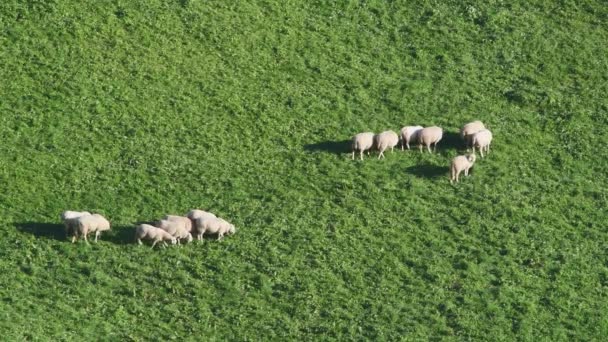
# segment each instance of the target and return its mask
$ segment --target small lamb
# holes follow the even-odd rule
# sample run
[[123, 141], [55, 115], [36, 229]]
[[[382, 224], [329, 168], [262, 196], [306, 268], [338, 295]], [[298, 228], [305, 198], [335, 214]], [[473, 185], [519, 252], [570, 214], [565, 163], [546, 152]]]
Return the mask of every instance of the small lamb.
[[221, 218], [209, 219], [211, 218], [197, 218], [195, 221], [195, 225], [197, 232], [197, 239], [202, 241], [204, 233], [218, 234], [218, 240], [221, 240], [225, 234], [234, 234], [236, 230], [234, 225], [231, 224]]
[[401, 132], [401, 150], [404, 150], [404, 142], [407, 147], [408, 151], [410, 148], [409, 142], [413, 142], [412, 143], [416, 141], [417, 140], [417, 136], [420, 130], [424, 129], [423, 128], [422, 126], [406, 126], [401, 129], [400, 134]]
[[436, 149], [437, 144], [442, 138], [443, 134], [443, 130], [439, 127], [435, 126], [431, 126], [418, 131], [417, 138], [419, 146], [420, 151], [422, 152], [422, 145], [424, 144], [427, 148], [428, 152], [431, 153], [430, 146], [434, 144], [433, 149], [433, 153]]
[[487, 129], [484, 129], [474, 134], [472, 138], [473, 152], [475, 152], [475, 147], [479, 148], [480, 154], [483, 159], [484, 156], [484, 149], [489, 155], [490, 150], [490, 146], [493, 137], [491, 131]]
[[360, 159], [363, 160], [363, 152], [368, 151], [369, 156], [369, 150], [373, 147], [374, 143], [374, 133], [370, 132], [363, 132], [365, 133], [360, 133], [356, 135], [352, 138], [352, 159], [355, 160], [355, 152], [358, 151], [360, 152]]
[[139, 245], [142, 245], [142, 239], [153, 240], [152, 249], [158, 242], [162, 242], [165, 247], [167, 246], [166, 241], [171, 241], [171, 244], [176, 244], [177, 240], [176, 238], [164, 230], [153, 226], [148, 224], [142, 224], [138, 226], [137, 225], [135, 237]]
[[81, 216], [77, 218], [77, 228], [73, 237], [72, 242], [73, 243], [77, 240], [79, 233], [83, 238], [88, 245], [88, 241], [87, 237], [88, 233], [95, 232], [95, 240], [96, 244], [99, 236], [102, 231], [110, 231], [110, 222], [101, 215], [97, 214], [93, 214], [91, 215], [87, 215]]
[[465, 141], [466, 147], [470, 147], [472, 143], [472, 136], [476, 133], [484, 129], [486, 129], [485, 128], [484, 124], [480, 121], [477, 120], [466, 124], [461, 128], [460, 133], [461, 138]]
[[467, 155], [462, 155], [455, 157], [452, 161], [450, 171], [451, 169], [450, 179], [450, 183], [453, 183], [454, 181], [459, 182], [459, 175], [463, 170], [466, 176], [468, 176], [469, 170], [473, 165], [476, 159], [475, 153]]
[[376, 146], [379, 151], [378, 159], [384, 158], [384, 151], [390, 148], [394, 152], [394, 147], [398, 144], [399, 140], [398, 135], [394, 132], [389, 130], [384, 132], [380, 133], [374, 137], [374, 141]]

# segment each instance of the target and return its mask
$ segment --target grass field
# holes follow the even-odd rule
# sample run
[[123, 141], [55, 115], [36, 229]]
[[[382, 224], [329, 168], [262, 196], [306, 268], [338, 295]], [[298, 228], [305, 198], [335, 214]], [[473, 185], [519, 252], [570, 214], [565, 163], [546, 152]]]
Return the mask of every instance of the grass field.
[[[603, 1], [364, 1], [345, 1], [52, 0], [7, 0], [0, 3], [0, 273], [0, 329], [4, 340], [331, 340], [602, 340], [608, 336], [608, 214], [608, 130], [608, 8]], [[207, 209], [235, 223], [238, 232], [222, 240], [154, 250], [133, 244], [134, 224], [193, 208]], [[436, 155], [414, 151], [388, 153], [385, 160], [350, 161], [348, 140], [357, 132], [395, 130], [409, 124], [440, 125], [447, 133]], [[480, 119], [494, 132], [493, 152], [474, 166], [472, 175], [456, 186], [448, 182], [448, 161], [465, 150], [456, 133], [463, 122]], [[63, 233], [58, 214], [65, 209], [96, 211], [109, 218], [114, 229], [97, 244], [69, 244]]]

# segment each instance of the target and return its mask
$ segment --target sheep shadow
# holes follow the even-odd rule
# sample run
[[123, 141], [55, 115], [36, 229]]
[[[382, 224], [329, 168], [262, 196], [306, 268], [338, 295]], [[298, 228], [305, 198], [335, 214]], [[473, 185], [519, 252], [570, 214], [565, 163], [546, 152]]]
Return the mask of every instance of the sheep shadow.
[[100, 240], [107, 241], [119, 245], [133, 244], [136, 243], [135, 238], [135, 225], [131, 226], [113, 226], [110, 232], [105, 232], [100, 236]]
[[351, 140], [343, 140], [341, 141], [325, 141], [317, 143], [305, 145], [304, 148], [306, 151], [313, 152], [326, 152], [338, 154], [351, 152]]
[[459, 133], [455, 132], [444, 132], [442, 139], [438, 144], [437, 147], [438, 150], [443, 150], [454, 149], [458, 150], [467, 148], [466, 147], [464, 142], [461, 138]]
[[[56, 223], [28, 222], [14, 224], [19, 231], [31, 234], [37, 237], [69, 242], [71, 238], [67, 236], [64, 225]], [[107, 241], [116, 244], [131, 244], [135, 242], [135, 230], [133, 226], [117, 226], [112, 228], [110, 232], [102, 232], [99, 238], [100, 241]], [[93, 242], [91, 238], [94, 238], [94, 234], [89, 234], [89, 241]]]
[[443, 176], [447, 176], [449, 173], [449, 167], [444, 166], [440, 166], [428, 164], [424, 164], [422, 165], [418, 165], [412, 166], [406, 169], [406, 172], [411, 174], [417, 177], [424, 178], [437, 178]]
[[54, 223], [34, 222], [23, 222], [21, 223], [16, 223], [15, 225], [18, 230], [22, 232], [31, 234], [37, 237], [64, 241], [67, 240], [65, 228], [63, 224]]

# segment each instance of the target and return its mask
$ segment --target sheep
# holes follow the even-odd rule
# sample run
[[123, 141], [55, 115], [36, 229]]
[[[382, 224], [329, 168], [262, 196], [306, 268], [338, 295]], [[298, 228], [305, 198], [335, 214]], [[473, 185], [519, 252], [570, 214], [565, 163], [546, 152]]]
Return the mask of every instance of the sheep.
[[473, 148], [473, 152], [475, 152], [475, 147], [479, 148], [480, 154], [483, 159], [484, 157], [484, 149], [489, 155], [490, 149], [490, 145], [493, 137], [491, 131], [487, 129], [483, 129], [473, 135], [472, 142]]
[[197, 209], [191, 209], [186, 215], [192, 222], [193, 226], [193, 230], [192, 232], [197, 238], [198, 240], [198, 233], [196, 229], [195, 222], [196, 218], [210, 218], [214, 219], [218, 217], [215, 214], [201, 210]]
[[236, 230], [234, 225], [229, 223], [221, 218], [197, 218], [195, 221], [195, 226], [198, 233], [197, 239], [202, 241], [204, 233], [218, 233], [218, 240], [221, 240], [225, 234], [234, 234]]
[[374, 137], [374, 142], [376, 146], [379, 151], [378, 159], [384, 158], [384, 151], [389, 148], [393, 151], [395, 146], [399, 143], [399, 139], [398, 135], [394, 132], [389, 130], [384, 132], [380, 133]]
[[101, 215], [97, 214], [93, 214], [91, 215], [87, 215], [81, 216], [77, 218], [77, 228], [73, 237], [72, 242], [73, 244], [78, 237], [79, 233], [83, 238], [88, 245], [88, 241], [87, 237], [88, 233], [95, 232], [95, 240], [96, 244], [99, 236], [102, 231], [106, 231], [110, 230], [110, 222]]
[[443, 130], [440, 127], [434, 126], [428, 127], [422, 129], [418, 131], [416, 138], [418, 141], [420, 151], [422, 152], [422, 145], [424, 144], [427, 148], [430, 154], [431, 152], [430, 146], [434, 144], [433, 151], [435, 151], [437, 144], [442, 138], [443, 134]]
[[137, 225], [135, 237], [139, 245], [143, 244], [141, 240], [144, 239], [153, 240], [152, 249], [160, 241], [166, 247], [167, 245], [165, 241], [171, 241], [171, 244], [177, 244], [177, 239], [173, 236], [164, 230], [153, 226], [148, 224], [142, 224], [138, 226]]
[[404, 142], [408, 149], [409, 151], [410, 147], [409, 143], [411, 142], [415, 142], [417, 138], [419, 131], [424, 128], [421, 126], [407, 126], [402, 128], [400, 132], [401, 134], [401, 150], [404, 150]]
[[189, 242], [193, 241], [192, 234], [186, 228], [184, 222], [180, 221], [172, 220], [168, 220], [164, 219], [159, 221], [156, 225], [157, 227], [166, 231], [177, 239], [177, 244], [180, 244], [180, 239], [185, 239]]
[[468, 123], [463, 126], [460, 131], [460, 135], [463, 140], [465, 141], [466, 147], [470, 147], [470, 146], [472, 142], [472, 135], [486, 128], [485, 127], [484, 124], [480, 121], [474, 121], [469, 123]]
[[77, 222], [76, 218], [77, 219], [78, 217], [88, 215], [92, 215], [88, 212], [84, 211], [83, 212], [71, 211], [63, 211], [60, 217], [64, 224], [66, 233], [66, 236], [69, 236], [70, 234], [74, 234], [76, 228]]
[[352, 138], [352, 159], [355, 160], [355, 152], [358, 151], [360, 152], [360, 159], [363, 160], [363, 152], [368, 151], [369, 156], [369, 149], [373, 148], [374, 142], [374, 133], [370, 132], [363, 132], [365, 133], [360, 133], [356, 135]]
[[188, 218], [193, 221], [197, 218], [200, 217], [207, 217], [216, 218], [216, 215], [212, 214], [212, 213], [197, 209], [192, 209], [184, 216], [188, 217]]
[[476, 155], [474, 153], [467, 155], [462, 155], [455, 157], [452, 161], [451, 166], [450, 183], [457, 182], [459, 181], [459, 175], [463, 170], [466, 176], [468, 176], [469, 170], [473, 165], [476, 159]]
[[192, 221], [188, 217], [173, 215], [166, 215], [163, 219], [178, 222], [182, 225], [184, 229], [191, 233], [192, 229]]

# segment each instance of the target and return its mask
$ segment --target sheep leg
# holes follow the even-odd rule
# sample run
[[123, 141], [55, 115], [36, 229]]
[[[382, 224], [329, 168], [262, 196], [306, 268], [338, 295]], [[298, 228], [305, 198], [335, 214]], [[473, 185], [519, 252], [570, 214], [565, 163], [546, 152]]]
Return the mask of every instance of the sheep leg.
[[160, 240], [156, 239], [155, 239], [151, 247], [152, 250], [155, 246]]
[[100, 231], [96, 231], [95, 236], [95, 238], [94, 242], [96, 243], [98, 242], [98, 238], [100, 234]]
[[89, 244], [87, 237], [87, 233], [84, 233], [83, 236], [86, 243]]
[[435, 142], [433, 146], [433, 152], [437, 151], [436, 150], [437, 144], [439, 142]]
[[363, 155], [364, 153], [362, 149], [360, 152], [360, 160], [363, 160]]
[[352, 154], [352, 160], [356, 159], [355, 158], [355, 152], [353, 149]]
[[427, 149], [429, 153], [432, 153], [430, 145], [431, 147], [431, 144], [430, 144], [425, 145], [427, 146]]
[[486, 154], [487, 155], [489, 155], [490, 149], [490, 145], [487, 145]]
[[394, 153], [394, 147], [391, 147], [391, 153]]
[[481, 157], [484, 158], [483, 149], [485, 148], [481, 147], [479, 149]]
[[139, 245], [142, 245], [143, 244], [141, 240], [141, 239], [138, 238], [136, 239]]
[[407, 149], [410, 150], [410, 147], [409, 142], [410, 141], [406, 142]]
[[221, 241], [223, 237], [223, 233], [218, 233], [218, 239], [216, 240]]

